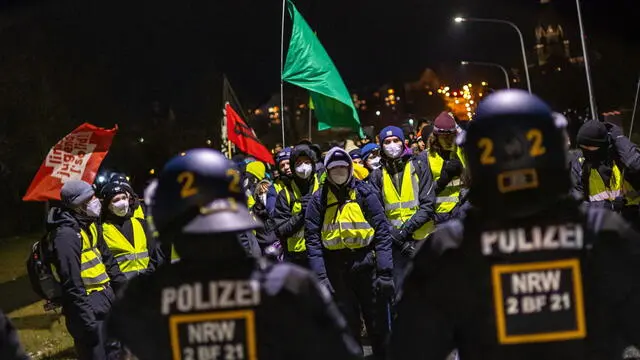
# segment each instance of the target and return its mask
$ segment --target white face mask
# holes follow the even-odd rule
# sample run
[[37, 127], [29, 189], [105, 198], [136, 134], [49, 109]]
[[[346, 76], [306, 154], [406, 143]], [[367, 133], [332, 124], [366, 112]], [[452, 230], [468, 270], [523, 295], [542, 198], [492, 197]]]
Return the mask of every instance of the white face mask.
[[399, 158], [402, 155], [403, 151], [403, 144], [399, 142], [395, 142], [384, 145], [383, 144], [383, 149], [386, 155], [393, 159]]
[[339, 168], [335, 168], [328, 171], [328, 176], [331, 181], [332, 182], [336, 185], [342, 185], [346, 183], [349, 179], [349, 168], [340, 167]]
[[368, 159], [368, 164], [372, 169], [376, 169], [380, 168], [381, 165], [380, 164], [381, 157], [378, 156], [373, 158]]
[[312, 165], [307, 163], [302, 163], [295, 168], [296, 174], [299, 177], [303, 179], [307, 179], [310, 177], [312, 170]]
[[123, 217], [124, 216], [128, 213], [129, 207], [129, 203], [128, 199], [123, 199], [109, 205], [109, 208], [113, 214], [119, 217]]
[[86, 207], [86, 212], [88, 216], [96, 218], [100, 216], [101, 212], [101, 203], [99, 199], [95, 198], [88, 202], [87, 206]]

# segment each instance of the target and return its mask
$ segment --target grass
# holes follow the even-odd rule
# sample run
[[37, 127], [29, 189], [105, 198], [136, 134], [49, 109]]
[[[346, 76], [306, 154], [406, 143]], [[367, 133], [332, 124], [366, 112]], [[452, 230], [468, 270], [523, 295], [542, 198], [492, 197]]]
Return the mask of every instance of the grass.
[[12, 291], [4, 291], [0, 300], [0, 306], [6, 306], [7, 302], [16, 305], [15, 298], [24, 298], [26, 303], [22, 304], [18, 301], [19, 307], [11, 306], [14, 310], [7, 314], [16, 327], [22, 344], [27, 352], [31, 355], [34, 360], [56, 360], [75, 359], [72, 339], [67, 332], [63, 316], [52, 312], [45, 312], [43, 308], [44, 301], [38, 301], [31, 292], [28, 281], [25, 277], [26, 273], [25, 262], [30, 252], [32, 243], [40, 239], [41, 233], [22, 236], [0, 239], [0, 286]]

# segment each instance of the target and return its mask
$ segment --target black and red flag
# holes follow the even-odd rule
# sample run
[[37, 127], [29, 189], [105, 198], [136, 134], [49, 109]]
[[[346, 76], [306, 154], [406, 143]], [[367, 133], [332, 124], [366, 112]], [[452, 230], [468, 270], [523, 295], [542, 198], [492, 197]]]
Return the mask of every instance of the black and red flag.
[[269, 151], [257, 138], [254, 132], [228, 103], [226, 103], [225, 108], [227, 132], [227, 137], [239, 150], [256, 158], [257, 160], [274, 165], [275, 163], [272, 155]]

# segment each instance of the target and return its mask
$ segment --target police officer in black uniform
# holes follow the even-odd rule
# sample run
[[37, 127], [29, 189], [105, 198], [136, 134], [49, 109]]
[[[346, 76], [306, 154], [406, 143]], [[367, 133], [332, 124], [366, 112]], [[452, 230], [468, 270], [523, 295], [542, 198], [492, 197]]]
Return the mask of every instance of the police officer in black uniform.
[[151, 197], [150, 212], [160, 240], [172, 239], [182, 261], [158, 269], [155, 273], [133, 278], [121, 299], [114, 305], [108, 328], [139, 360], [189, 359], [319, 359], [360, 359], [362, 350], [348, 333], [346, 322], [328, 295], [308, 271], [290, 264], [268, 264], [247, 256], [238, 238], [239, 233], [262, 227], [248, 212], [239, 173], [220, 152], [209, 149], [194, 149], [169, 161], [161, 172], [155, 193]]
[[403, 290], [390, 344], [393, 359], [443, 359], [456, 347], [461, 360], [478, 359], [621, 359], [623, 344], [640, 345], [640, 236], [618, 215], [603, 209], [583, 209], [569, 194], [571, 182], [566, 160], [565, 125], [552, 115], [550, 108], [538, 98], [520, 90], [506, 90], [492, 94], [482, 102], [464, 137], [458, 140], [464, 147], [471, 174], [469, 200], [472, 205], [464, 218], [445, 223], [417, 253]]

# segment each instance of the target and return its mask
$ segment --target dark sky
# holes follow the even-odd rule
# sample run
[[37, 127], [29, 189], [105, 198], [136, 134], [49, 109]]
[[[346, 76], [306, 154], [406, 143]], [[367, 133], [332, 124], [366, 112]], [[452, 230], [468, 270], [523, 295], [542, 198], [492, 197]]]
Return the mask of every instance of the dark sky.
[[[17, 1], [3, 2], [3, 19], [35, 14], [39, 20], [53, 25], [57, 31], [48, 45], [72, 50], [58, 56], [90, 56], [101, 61], [109, 73], [113, 95], [125, 108], [158, 96], [188, 105], [195, 93], [210, 90], [202, 82], [213, 72], [225, 72], [242, 100], [251, 107], [279, 89], [281, 2], [269, 0], [203, 0], [79, 1], [71, 0], [49, 1]], [[427, 66], [450, 80], [463, 77], [457, 64], [461, 59], [496, 62], [512, 68], [522, 64], [516, 32], [506, 26], [486, 24], [453, 25], [451, 19], [456, 15], [510, 19], [522, 27], [529, 51], [532, 46], [539, 5], [537, 0], [397, 0], [393, 1], [367, 0], [299, 0], [295, 3], [322, 41], [350, 88], [381, 84], [388, 81], [416, 79]], [[640, 61], [640, 31], [635, 30], [634, 14], [638, 14], [637, 0], [582, 0], [585, 23], [594, 50], [599, 52], [609, 68], [608, 74], [596, 74], [596, 82], [614, 81], [621, 84], [623, 94], [633, 89]], [[572, 43], [574, 55], [580, 51], [574, 0], [552, 0]]]

